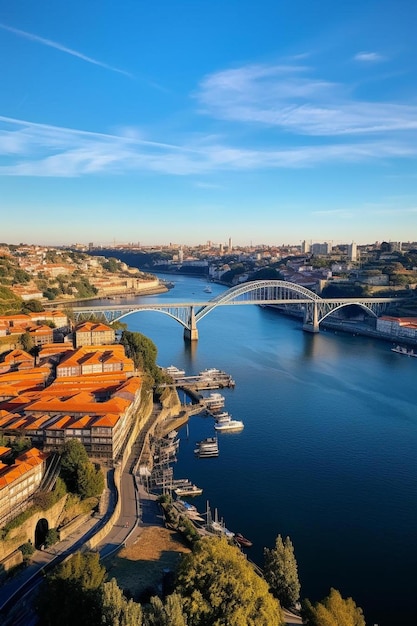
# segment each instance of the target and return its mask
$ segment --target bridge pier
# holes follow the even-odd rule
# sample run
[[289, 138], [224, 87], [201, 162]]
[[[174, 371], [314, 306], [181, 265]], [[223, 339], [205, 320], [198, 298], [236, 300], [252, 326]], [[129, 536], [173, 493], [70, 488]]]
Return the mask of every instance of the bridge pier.
[[303, 327], [303, 331], [314, 333], [318, 333], [319, 331], [318, 313], [317, 302], [315, 301], [306, 306]]
[[197, 341], [198, 339], [198, 332], [197, 328], [191, 329], [185, 328], [184, 331], [184, 340], [189, 341]]
[[189, 326], [184, 328], [184, 341], [198, 341], [198, 330], [196, 324], [195, 314], [194, 311], [194, 307], [190, 307]]

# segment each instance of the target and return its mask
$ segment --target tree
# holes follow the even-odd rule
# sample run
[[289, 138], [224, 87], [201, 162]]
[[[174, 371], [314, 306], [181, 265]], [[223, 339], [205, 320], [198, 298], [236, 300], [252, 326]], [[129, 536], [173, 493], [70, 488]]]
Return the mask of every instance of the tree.
[[165, 603], [157, 596], [152, 597], [150, 600], [150, 604], [146, 616], [147, 626], [187, 626], [187, 621], [183, 609], [183, 601], [180, 595], [176, 593], [167, 596]]
[[114, 578], [109, 582], [103, 584], [101, 591], [101, 605], [102, 619], [101, 624], [104, 626], [142, 626], [142, 609], [140, 604], [136, 603], [131, 599], [127, 600], [118, 586]]
[[184, 556], [179, 567], [176, 586], [176, 590], [183, 598], [184, 611], [187, 616], [190, 626], [204, 624], [204, 626], [278, 626], [284, 624], [279, 603], [269, 592], [267, 583], [255, 573], [254, 569], [237, 548], [229, 544], [225, 538], [205, 537], [194, 544], [193, 552]]
[[157, 348], [151, 339], [140, 333], [128, 331], [123, 331], [120, 342], [125, 348], [126, 354], [128, 357], [133, 359], [136, 368], [142, 369], [151, 376], [156, 383], [160, 382], [162, 378], [162, 374], [156, 363], [157, 353]]
[[100, 467], [96, 468], [89, 460], [88, 462], [80, 464], [77, 469], [77, 491], [82, 499], [99, 496], [102, 492], [104, 488], [104, 477]]
[[362, 609], [356, 605], [352, 598], [343, 599], [339, 591], [332, 588], [329, 595], [321, 603], [317, 603], [313, 606], [308, 599], [306, 600], [303, 607], [303, 615], [305, 626], [365, 626], [365, 620], [363, 614]]
[[297, 566], [292, 543], [288, 536], [283, 542], [281, 535], [277, 535], [275, 547], [271, 549], [267, 548], [264, 549], [264, 572], [265, 578], [268, 583], [273, 594], [280, 602], [284, 607], [293, 607], [299, 599], [300, 593], [300, 585], [298, 577]]
[[26, 331], [26, 332], [21, 335], [20, 338], [20, 344], [23, 350], [28, 353], [32, 350], [34, 346], [34, 342], [32, 337], [29, 332]]
[[89, 461], [87, 453], [82, 443], [76, 439], [70, 439], [64, 444], [61, 456], [61, 475], [69, 491], [73, 493], [78, 493], [78, 469]]
[[36, 299], [31, 299], [24, 303], [22, 310], [23, 313], [32, 312], [43, 312], [44, 308], [42, 302]]
[[82, 554], [78, 551], [68, 560], [63, 562], [48, 575], [38, 597], [36, 605], [43, 626], [75, 626], [99, 626], [101, 622], [101, 594], [100, 589], [103, 583], [105, 574], [105, 568], [99, 564], [99, 553], [89, 552]]

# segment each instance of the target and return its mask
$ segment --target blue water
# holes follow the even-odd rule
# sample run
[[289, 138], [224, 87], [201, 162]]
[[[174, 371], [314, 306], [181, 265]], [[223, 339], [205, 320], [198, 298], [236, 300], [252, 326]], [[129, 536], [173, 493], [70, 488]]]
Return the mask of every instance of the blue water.
[[[196, 440], [214, 434], [212, 418], [200, 416], [191, 417], [188, 432], [183, 428], [175, 478], [187, 477], [204, 489], [203, 496], [193, 500], [203, 512], [208, 499], [232, 530], [241, 532], [255, 542], [248, 555], [262, 567], [264, 546], [273, 547], [277, 534], [289, 535], [295, 548], [303, 597], [316, 601], [326, 597], [331, 586], [339, 589], [344, 597], [351, 596], [364, 610], [367, 624], [383, 626], [409, 626], [417, 624], [416, 578], [417, 552], [417, 421], [415, 386], [417, 378], [417, 360], [391, 353], [389, 344], [362, 337], [322, 332], [317, 336], [302, 332], [300, 322], [256, 306], [219, 307], [199, 322], [199, 342], [195, 345], [184, 344], [181, 325], [161, 313], [138, 313], [125, 318], [130, 330], [140, 331], [150, 337], [158, 346], [158, 363], [163, 366], [174, 364], [192, 374], [210, 366], [229, 372], [237, 382], [235, 390], [224, 390], [227, 411], [245, 423], [244, 431], [219, 435], [220, 456], [214, 459], [196, 459], [192, 453]], [[175, 277], [176, 285], [169, 293], [136, 301], [201, 301], [217, 295], [225, 288], [214, 284], [212, 295], [203, 293], [205, 283], [197, 278]]]

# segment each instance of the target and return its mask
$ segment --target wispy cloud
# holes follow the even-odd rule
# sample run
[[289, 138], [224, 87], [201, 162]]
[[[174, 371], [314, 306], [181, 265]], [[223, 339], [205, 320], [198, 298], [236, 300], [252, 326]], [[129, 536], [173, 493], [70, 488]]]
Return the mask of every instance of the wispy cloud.
[[340, 83], [313, 77], [311, 67], [293, 65], [251, 65], [231, 70], [227, 70], [206, 76], [200, 85], [199, 91], [195, 95], [200, 104], [200, 112], [228, 121], [249, 123], [273, 127], [296, 134], [312, 136], [336, 136], [384, 133], [417, 129], [417, 106], [413, 104], [402, 104], [386, 102], [370, 102], [353, 99], [351, 88]]
[[126, 71], [97, 60], [73, 49], [67, 47], [59, 43], [22, 30], [0, 23], [0, 28], [31, 41], [53, 48], [89, 63], [99, 66], [103, 68], [126, 76], [133, 79], [133, 75]]
[[335, 145], [301, 146], [276, 149], [253, 149], [230, 146], [213, 136], [211, 142], [204, 138], [186, 138], [183, 144], [173, 144], [145, 139], [142, 134], [133, 132], [132, 128], [121, 130], [116, 134], [97, 133], [29, 122], [0, 116], [0, 175], [7, 176], [63, 177], [85, 176], [96, 174], [122, 174], [152, 172], [180, 176], [205, 174], [218, 171], [238, 171], [268, 169], [306, 168], [328, 163], [352, 163], [399, 158], [408, 158], [417, 156], [417, 147], [416, 143], [378, 141]]
[[369, 63], [380, 62], [386, 60], [386, 58], [382, 55], [378, 53], [374, 52], [359, 52], [354, 56], [354, 60], [362, 62], [371, 62]]

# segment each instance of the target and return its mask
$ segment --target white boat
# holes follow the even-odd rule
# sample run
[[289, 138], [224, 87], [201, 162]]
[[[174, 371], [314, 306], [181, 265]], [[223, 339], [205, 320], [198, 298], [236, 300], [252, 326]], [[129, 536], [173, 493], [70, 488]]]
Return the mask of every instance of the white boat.
[[390, 350], [393, 351], [393, 352], [404, 355], [413, 357], [417, 357], [417, 352], [414, 352], [413, 348], [408, 349], [404, 346], [396, 345], [395, 347]]
[[233, 419], [220, 423], [216, 423], [213, 428], [217, 431], [230, 431], [241, 430], [244, 428], [244, 424], [242, 421], [238, 420], [231, 420]]
[[207, 285], [204, 289], [203, 291], [206, 293], [212, 293], [212, 291], [211, 287]]
[[165, 368], [166, 373], [174, 379], [174, 380], [185, 376], [185, 370], [180, 369], [175, 366], [172, 365]]
[[197, 447], [193, 452], [200, 458], [205, 458], [218, 456], [219, 453], [217, 437], [211, 437], [197, 443]]
[[216, 411], [220, 409], [224, 406], [225, 400], [224, 396], [220, 395], [222, 394], [215, 392], [217, 393], [212, 393], [207, 397], [203, 399], [206, 408], [210, 411]]
[[196, 486], [196, 485], [192, 484], [192, 485], [181, 487], [174, 489], [174, 492], [177, 496], [182, 497], [190, 497], [201, 495], [203, 491], [203, 489]]

